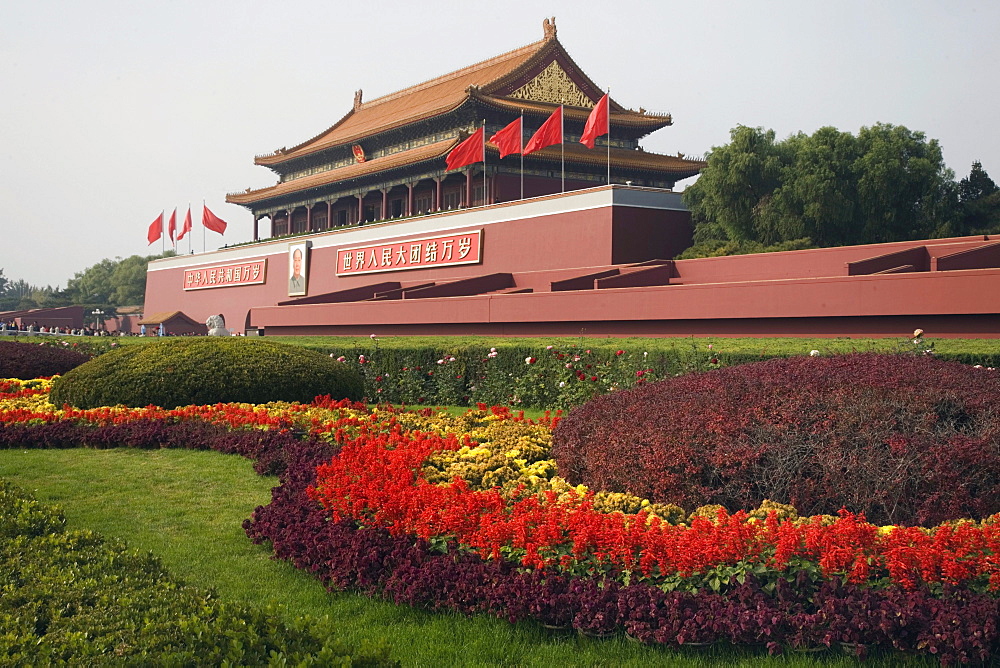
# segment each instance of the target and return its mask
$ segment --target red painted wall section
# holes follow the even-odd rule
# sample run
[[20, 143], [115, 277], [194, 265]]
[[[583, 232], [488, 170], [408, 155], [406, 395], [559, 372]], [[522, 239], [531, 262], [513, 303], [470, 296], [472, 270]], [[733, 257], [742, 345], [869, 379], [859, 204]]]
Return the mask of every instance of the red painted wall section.
[[726, 282], [736, 280], [765, 280], [830, 276], [847, 276], [847, 263], [867, 259], [915, 247], [926, 246], [932, 258], [984, 244], [984, 236], [933, 240], [924, 240], [867, 245], [816, 249], [712, 258], [703, 258], [677, 261], [678, 282], [690, 283]]
[[677, 211], [665, 212], [647, 209], [621, 207], [614, 210], [612, 226], [612, 264], [622, 264], [638, 262], [651, 259], [671, 259], [692, 245], [692, 228], [690, 213]]
[[[179, 310], [201, 323], [210, 315], [223, 313], [228, 327], [241, 330], [245, 324], [264, 329], [267, 334], [355, 334], [638, 335], [708, 335], [902, 336], [918, 326], [938, 336], [1000, 336], [1000, 270], [995, 238], [971, 237], [676, 261], [662, 267], [640, 266], [648, 260], [672, 257], [690, 243], [690, 218], [674, 192], [606, 185], [598, 188], [323, 233], [150, 263], [147, 282], [146, 313]], [[337, 249], [378, 247], [482, 231], [481, 263], [337, 276]], [[264, 284], [184, 291], [183, 270], [267, 259], [267, 278]], [[339, 291], [359, 299], [380, 289], [389, 299], [277, 305], [288, 301], [289, 243], [312, 243], [308, 258], [308, 299]], [[849, 276], [849, 265], [893, 256], [919, 257], [922, 271]], [[949, 270], [937, 271], [938, 257]]]
[[[241, 327], [250, 308], [271, 305], [290, 299], [287, 291], [289, 271], [288, 244], [310, 239], [314, 245], [308, 256], [308, 297], [393, 280], [412, 284], [460, 279], [501, 272], [514, 273], [567, 270], [571, 276], [577, 267], [605, 266], [613, 264], [614, 220], [637, 220], [647, 228], [654, 227], [657, 212], [664, 227], [670, 227], [667, 214], [688, 218], [688, 213], [610, 205], [615, 188], [603, 187], [588, 191], [597, 202], [583, 201], [580, 191], [554, 195], [518, 202], [414, 218], [406, 221], [356, 228], [374, 236], [376, 241], [404, 242], [437, 234], [422, 229], [406, 232], [418, 226], [469, 231], [484, 229], [482, 264], [398, 271], [352, 276], [336, 276], [336, 249], [366, 244], [348, 230], [322, 233], [240, 249], [231, 249], [195, 256], [186, 256], [153, 262], [148, 272], [145, 308], [146, 313], [180, 310], [197, 321], [222, 312], [229, 327]], [[181, 266], [189, 269], [267, 258], [267, 281], [263, 284], [184, 291]], [[526, 208], [543, 214], [524, 214]], [[631, 256], [640, 257], [642, 252], [634, 249]]]

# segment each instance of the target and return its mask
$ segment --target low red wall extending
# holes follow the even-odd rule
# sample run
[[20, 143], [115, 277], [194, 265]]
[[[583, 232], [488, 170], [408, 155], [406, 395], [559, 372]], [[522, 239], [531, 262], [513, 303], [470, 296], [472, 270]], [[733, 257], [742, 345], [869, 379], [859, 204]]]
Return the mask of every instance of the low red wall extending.
[[[936, 336], [1000, 337], [1000, 256], [994, 239], [970, 237], [663, 262], [690, 244], [690, 218], [676, 193], [651, 189], [607, 186], [583, 191], [276, 241], [151, 263], [147, 284], [146, 312], [180, 310], [197, 320], [222, 312], [229, 328], [256, 328], [268, 335], [314, 334], [383, 335], [450, 334], [607, 336], [612, 335], [671, 336], [681, 335], [904, 336], [919, 327]], [[476, 263], [393, 270], [406, 265], [410, 247], [463, 237], [481, 240], [481, 258]], [[184, 289], [185, 270], [266, 262], [266, 277], [261, 283], [234, 285], [226, 274], [225, 287]], [[307, 258], [308, 290], [289, 294], [290, 259], [293, 244], [311, 243]], [[338, 273], [337, 251], [368, 248], [365, 274]]]

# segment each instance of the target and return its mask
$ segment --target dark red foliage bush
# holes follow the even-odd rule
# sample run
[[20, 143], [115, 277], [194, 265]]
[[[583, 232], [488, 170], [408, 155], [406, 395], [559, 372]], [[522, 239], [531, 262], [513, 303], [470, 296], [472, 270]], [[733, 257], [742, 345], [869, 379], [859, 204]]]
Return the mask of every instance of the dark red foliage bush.
[[383, 529], [358, 527], [352, 520], [331, 521], [322, 507], [309, 499], [305, 489], [315, 482], [316, 466], [331, 456], [332, 448], [326, 444], [305, 442], [289, 448], [280, 486], [273, 488], [271, 504], [257, 508], [243, 527], [254, 543], [271, 543], [275, 556], [313, 574], [331, 589], [355, 591], [420, 608], [490, 615], [513, 621], [531, 619], [547, 626], [577, 629], [584, 634], [601, 635], [623, 631], [644, 644], [675, 646], [721, 642], [767, 648], [772, 654], [788, 648], [818, 649], [846, 643], [860, 656], [872, 649], [897, 649], [906, 652], [932, 654], [944, 664], [991, 661], [1000, 650], [1000, 598], [956, 589], [935, 597], [925, 590], [877, 589], [846, 585], [838, 580], [812, 582], [803, 571], [795, 583], [778, 577], [770, 594], [751, 576], [718, 592], [667, 592], [643, 582], [624, 586], [615, 581], [575, 577], [552, 570], [526, 571], [507, 561], [488, 561], [450, 545], [434, 549], [426, 542], [407, 535], [393, 536]]
[[62, 374], [88, 361], [91, 357], [70, 348], [63, 348], [49, 345], [11, 341], [0, 341], [0, 378], [15, 378], [25, 380]]
[[857, 354], [844, 356], [777, 359], [684, 376], [595, 398], [563, 419], [554, 432], [553, 453], [561, 473], [574, 484], [584, 483], [595, 489], [628, 492], [657, 501], [676, 503], [688, 508], [719, 503], [731, 510], [753, 508], [766, 499], [793, 504], [801, 514], [833, 514], [843, 506], [879, 524], [930, 524], [961, 517], [981, 518], [1000, 511], [1000, 373], [921, 356]]

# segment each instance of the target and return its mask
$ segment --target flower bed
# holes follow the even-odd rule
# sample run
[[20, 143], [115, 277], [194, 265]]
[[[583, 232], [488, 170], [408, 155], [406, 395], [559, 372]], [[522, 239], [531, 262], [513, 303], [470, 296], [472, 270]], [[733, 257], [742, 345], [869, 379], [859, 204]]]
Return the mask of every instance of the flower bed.
[[548, 453], [553, 416], [534, 424], [503, 409], [473, 411], [460, 419], [425, 411], [419, 414], [320, 399], [310, 404], [224, 405], [160, 409], [57, 409], [44, 401], [44, 384], [0, 383], [0, 447], [132, 446], [137, 447], [210, 447], [255, 458], [257, 471], [281, 473], [270, 504], [257, 509], [243, 527], [254, 542], [270, 542], [276, 555], [316, 575], [328, 586], [386, 596], [399, 603], [536, 621], [598, 635], [623, 631], [643, 643], [673, 645], [715, 642], [767, 645], [769, 649], [831, 647], [844, 642], [860, 654], [875, 646], [932, 653], [947, 661], [985, 661], [1000, 654], [1000, 527], [995, 516], [981, 522], [955, 521], [931, 528], [877, 527], [846, 511], [838, 517], [798, 518], [792, 509], [774, 504], [750, 511], [703, 508], [691, 513], [624, 495], [605, 495], [562, 482]]

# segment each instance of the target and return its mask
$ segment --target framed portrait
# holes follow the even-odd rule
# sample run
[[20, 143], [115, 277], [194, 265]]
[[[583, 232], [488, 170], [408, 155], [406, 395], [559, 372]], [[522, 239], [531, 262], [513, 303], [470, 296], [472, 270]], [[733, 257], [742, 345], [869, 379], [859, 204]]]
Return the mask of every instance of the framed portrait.
[[309, 243], [305, 241], [288, 244], [288, 296], [303, 296], [307, 295], [308, 279]]

